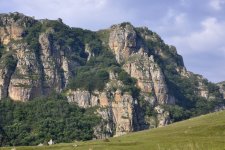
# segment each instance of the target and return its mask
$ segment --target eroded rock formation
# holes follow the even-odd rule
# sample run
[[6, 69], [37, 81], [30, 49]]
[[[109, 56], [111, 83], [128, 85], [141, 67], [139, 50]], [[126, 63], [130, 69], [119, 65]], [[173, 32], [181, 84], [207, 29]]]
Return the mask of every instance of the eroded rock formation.
[[[58, 92], [64, 92], [69, 102], [84, 108], [92, 107], [96, 107], [96, 112], [101, 116], [102, 120], [95, 130], [95, 135], [99, 138], [103, 138], [111, 136], [119, 136], [132, 131], [136, 131], [150, 128], [164, 126], [170, 122], [170, 116], [169, 111], [165, 109], [164, 105], [173, 105], [179, 101], [172, 91], [171, 87], [168, 83], [168, 78], [165, 74], [165, 69], [172, 69], [177, 76], [188, 79], [193, 78], [197, 81], [195, 94], [210, 101], [216, 98], [211, 94], [204, 78], [187, 71], [183, 63], [182, 57], [178, 55], [175, 47], [166, 45], [157, 34], [152, 32], [146, 28], [135, 28], [129, 23], [125, 23], [114, 25], [109, 29], [105, 31], [106, 35], [102, 44], [112, 52], [121, 68], [127, 72], [129, 76], [137, 80], [136, 87], [140, 89], [138, 97], [132, 96], [132, 93], [122, 91], [123, 83], [119, 80], [116, 72], [109, 70], [110, 78], [103, 90], [90, 91], [86, 89], [70, 89], [68, 85], [72, 77], [76, 79], [76, 67], [82, 65], [81, 60], [77, 59], [78, 54], [77, 51], [82, 51], [83, 58], [86, 64], [91, 58], [96, 56], [91, 50], [91, 43], [77, 43], [80, 47], [74, 49], [72, 40], [68, 40], [68, 44], [63, 46], [64, 42], [53, 27], [44, 23], [49, 20], [43, 20], [39, 21], [18, 13], [4, 14], [0, 15], [0, 44], [1, 48], [0, 71], [0, 99], [8, 97], [16, 101], [28, 101], [40, 96], [45, 96], [53, 91]], [[25, 40], [28, 30], [35, 25], [38, 26], [34, 29], [38, 36], [30, 43]], [[221, 92], [225, 98], [224, 85], [219, 84]], [[146, 109], [153, 111], [150, 115], [146, 115]], [[64, 25], [60, 20], [60, 25]], [[81, 38], [76, 41], [81, 42]], [[159, 44], [156, 47], [151, 46]]]

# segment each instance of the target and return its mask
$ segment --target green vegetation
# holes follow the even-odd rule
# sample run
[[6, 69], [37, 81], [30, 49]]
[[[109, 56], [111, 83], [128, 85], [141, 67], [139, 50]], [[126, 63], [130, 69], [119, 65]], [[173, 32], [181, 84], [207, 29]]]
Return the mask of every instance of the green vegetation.
[[77, 70], [77, 76], [70, 82], [69, 87], [70, 88], [75, 89], [79, 88], [80, 89], [87, 90], [91, 92], [95, 90], [100, 90], [101, 92], [104, 88], [105, 84], [108, 80], [109, 78], [109, 73], [104, 70], [97, 70], [95, 71], [94, 69], [87, 67], [82, 67], [78, 69]]
[[16, 21], [20, 19], [21, 17], [19, 13], [10, 13], [10, 18], [13, 18], [14, 21]]
[[109, 71], [113, 71], [114, 73], [118, 74], [118, 80], [120, 80], [123, 82], [124, 86], [121, 90], [123, 91], [121, 92], [129, 92], [134, 97], [138, 97], [139, 95], [139, 90], [136, 86], [136, 81], [135, 79], [130, 77], [130, 75], [125, 72], [116, 61], [114, 56], [109, 50], [102, 47], [99, 54], [95, 54], [95, 57], [91, 57], [91, 59], [87, 62], [85, 66], [83, 66], [77, 67], [75, 77], [71, 80], [69, 84], [69, 88], [76, 89], [81, 89], [88, 90], [91, 92], [95, 90], [97, 90], [101, 91], [104, 89], [105, 85], [109, 80]]
[[[30, 48], [35, 51], [36, 57], [40, 56], [40, 45], [38, 39], [39, 35], [43, 32], [49, 31], [49, 38], [51, 46], [58, 46], [64, 51], [65, 55], [68, 59], [79, 63], [81, 66], [74, 68], [74, 77], [70, 78], [69, 88], [75, 89], [79, 89], [88, 90], [91, 92], [95, 90], [103, 90], [105, 85], [109, 79], [109, 73], [110, 69], [116, 67], [121, 67], [116, 61], [114, 56], [107, 46], [101, 42], [103, 41], [99, 40], [108, 36], [108, 32], [106, 31], [100, 33], [96, 33], [88, 30], [84, 30], [79, 28], [71, 28], [58, 21], [43, 20], [42, 22], [38, 22], [26, 31], [25, 37], [25, 41], [29, 44]], [[130, 81], [126, 81], [123, 79], [126, 86], [122, 91], [129, 91], [135, 95], [137, 95], [138, 91], [135, 87], [135, 80], [128, 77]], [[91, 57], [89, 61], [87, 61], [87, 53], [83, 50], [88, 49], [90, 54], [95, 57]], [[124, 73], [124, 71], [120, 69], [120, 72]], [[129, 76], [128, 74], [125, 75]]]
[[0, 56], [1, 66], [2, 66], [6, 68], [11, 70], [15, 70], [16, 65], [17, 63], [17, 59], [13, 56], [13, 52], [11, 51], [7, 51], [5, 50], [5, 46], [0, 43]]
[[84, 45], [81, 40], [80, 35], [76, 32], [80, 32], [82, 35], [85, 34], [85, 31], [80, 29], [72, 29], [64, 24], [58, 21], [48, 20], [44, 20], [41, 22], [37, 22], [31, 27], [26, 29], [24, 36], [25, 36], [24, 40], [29, 44], [30, 48], [34, 50], [38, 56], [40, 49], [40, 45], [38, 39], [40, 34], [44, 32], [48, 32], [49, 34], [49, 38], [48, 36], [51, 46], [54, 47], [59, 46], [61, 51], [64, 51], [66, 56], [72, 59], [77, 61], [81, 64], [84, 64], [87, 56], [84, 51]]
[[86, 62], [87, 63], [82, 66], [78, 67], [75, 71], [76, 73], [75, 77], [71, 79], [69, 84], [69, 88], [76, 89], [81, 89], [88, 90], [91, 92], [95, 90], [97, 90], [101, 91], [104, 89], [105, 85], [109, 80], [109, 71], [112, 71], [118, 74], [118, 80], [121, 80], [125, 86], [121, 90], [124, 92], [130, 92], [134, 97], [138, 97], [139, 93], [139, 89], [136, 88], [135, 83], [136, 85], [136, 80], [130, 77], [130, 75], [125, 72], [117, 62], [114, 56], [107, 46], [104, 45], [100, 39], [104, 39], [108, 36], [108, 32], [106, 31], [102, 31], [97, 33], [88, 31], [89, 30], [84, 30], [76, 28], [73, 28], [73, 31], [77, 33], [76, 34], [79, 40], [83, 43], [87, 43], [89, 47], [90, 53], [95, 56], [90, 57], [90, 60]]
[[17, 62], [17, 61], [12, 54], [13, 53], [7, 52], [9, 53], [4, 53], [6, 54], [2, 55], [1, 60], [1, 65], [2, 65], [8, 69], [11, 70], [15, 70], [15, 69]]
[[91, 39], [91, 37], [86, 37], [88, 38], [83, 40], [88, 42], [91, 52], [96, 57], [91, 57], [89, 61], [83, 66], [77, 67], [75, 71], [76, 75], [71, 79], [69, 84], [69, 88], [76, 89], [82, 89], [87, 90], [91, 92], [95, 90], [99, 90], [101, 91], [104, 89], [105, 85], [109, 80], [109, 67], [114, 66], [118, 66], [118, 65], [112, 53], [106, 48], [101, 45], [101, 43], [95, 42], [93, 42], [89, 43], [87, 39], [92, 40]]
[[4, 52], [4, 47], [1, 43], [0, 45], [0, 58], [1, 58]]
[[37, 22], [39, 23], [34, 24], [31, 28], [29, 28], [26, 30], [24, 35], [25, 37], [24, 39], [30, 47], [32, 49], [36, 51], [39, 51], [40, 47], [39, 40], [38, 42], [39, 35], [41, 31], [42, 27], [41, 23]]
[[[10, 44], [18, 42], [24, 42], [28, 44], [30, 50], [35, 52], [39, 72], [35, 74], [30, 70], [29, 79], [38, 80], [44, 85], [44, 71], [41, 59], [41, 46], [39, 42], [39, 38], [41, 34], [45, 33], [50, 43], [52, 54], [51, 60], [53, 65], [59, 65], [59, 61], [55, 55], [62, 55], [77, 66], [71, 70], [71, 77], [67, 88], [87, 90], [92, 93], [95, 90], [103, 91], [107, 82], [109, 82], [109, 72], [112, 71], [117, 79], [122, 81], [123, 85], [119, 87], [122, 93], [129, 92], [138, 103], [141, 110], [137, 111], [147, 117], [157, 118], [157, 113], [153, 106], [140, 95], [140, 89], [137, 88], [135, 79], [122, 69], [121, 65], [117, 63], [116, 59], [108, 47], [109, 31], [105, 30], [94, 32], [77, 28], [71, 28], [67, 26], [60, 19], [57, 21], [47, 20], [43, 20], [33, 23], [27, 28], [23, 35], [23, 40], [19, 41], [11, 41]], [[82, 109], [75, 105], [70, 105], [65, 98], [57, 94], [52, 97], [36, 99], [26, 103], [14, 102], [7, 100], [0, 100], [0, 145], [36, 145], [40, 143], [46, 143], [50, 138], [57, 142], [70, 142], [74, 140], [88, 140], [93, 138], [93, 127], [99, 123], [100, 119], [94, 112], [94, 109]], [[163, 106], [166, 110], [170, 112], [170, 117], [172, 122], [180, 121], [195, 116], [208, 113], [214, 110], [216, 106], [225, 105], [217, 86], [205, 80], [201, 81], [205, 87], [209, 92], [209, 100], [199, 96], [199, 76], [195, 75], [188, 77], [181, 76], [176, 69], [184, 67], [183, 61], [181, 56], [177, 54], [175, 47], [166, 45], [162, 39], [155, 33], [142, 28], [137, 28], [138, 36], [137, 46], [139, 46], [139, 42], [145, 42], [148, 49], [148, 55], [154, 55], [154, 59], [160, 66], [165, 76], [170, 94], [175, 96], [177, 100], [175, 105], [167, 105]], [[163, 128], [150, 131], [137, 133], [118, 138], [107, 140], [94, 142], [80, 143], [78, 149], [86, 149], [90, 148], [101, 149], [135, 149], [142, 148], [147, 149], [150, 147], [154, 149], [186, 149], [181, 146], [189, 147], [187, 149], [202, 149], [206, 146], [217, 146], [213, 144], [207, 145], [207, 139], [216, 142], [222, 142], [216, 138], [223, 136], [224, 132], [219, 133], [219, 130], [224, 128], [217, 119], [219, 125], [215, 127], [209, 124], [209, 127], [201, 123], [205, 122], [198, 118], [196, 122], [187, 121], [188, 127], [181, 123]], [[14, 71], [17, 61], [14, 57], [12, 51], [6, 52], [4, 46], [0, 45], [0, 52], [1, 64]], [[47, 149], [71, 149], [71, 144], [62, 144], [51, 147], [43, 147]], [[142, 33], [152, 36], [148, 40], [144, 41], [141, 34]], [[19, 19], [19, 14], [11, 14], [15, 21]], [[17, 86], [29, 88], [31, 85], [19, 84]], [[131, 57], [129, 61], [142, 59], [137, 57]], [[154, 97], [154, 93], [144, 93], [150, 97]], [[214, 135], [211, 129], [215, 130], [216, 139], [211, 139]], [[26, 76], [14, 73], [14, 74], [21, 78]], [[60, 75], [64, 73], [62, 70], [58, 69]], [[120, 25], [124, 27], [129, 23], [124, 23]], [[201, 129], [206, 127], [207, 131]], [[89, 60], [88, 53], [91, 56]]]
[[[111, 138], [107, 140], [102, 140], [82, 142], [77, 142], [66, 144], [58, 144], [51, 146], [37, 147], [16, 147], [17, 150], [69, 150], [73, 149], [80, 150], [86, 150], [90, 149], [95, 150], [135, 150], [139, 149], [146, 150], [152, 149], [150, 150], [220, 150], [225, 149], [225, 125], [224, 127], [225, 121], [224, 119], [225, 115], [225, 111], [222, 111], [198, 117], [188, 120], [172, 124], [165, 127], [142, 131], [115, 138]], [[2, 150], [9, 150], [12, 148], [2, 148]]]
[[[173, 74], [167, 70], [165, 70], [165, 74], [167, 78], [167, 82], [170, 88], [170, 92], [180, 101], [177, 101], [176, 105], [171, 106], [167, 107], [170, 112], [171, 112], [171, 116], [174, 121], [178, 121], [203, 114], [205, 114], [211, 112], [215, 109], [216, 106], [220, 106], [224, 104], [224, 101], [221, 96], [219, 92], [218, 87], [213, 84], [208, 82], [209, 81], [205, 81], [208, 89], [209, 89], [209, 95], [213, 97], [214, 100], [207, 100], [206, 98], [198, 96], [199, 95], [195, 92], [199, 90], [197, 88], [199, 83], [198, 82], [197, 76], [192, 75], [192, 78], [190, 78], [182, 77], [176, 74]], [[178, 118], [177, 113], [179, 113], [179, 117]]]
[[132, 96], [134, 98], [138, 98], [139, 96], [140, 89], [135, 86], [136, 84], [136, 79], [132, 78], [131, 78], [129, 74], [123, 70], [119, 68], [117, 68], [118, 78], [118, 79], [122, 81], [125, 86], [122, 88], [122, 92], [129, 92]]
[[96, 33], [102, 42], [102, 43], [104, 46], [108, 46], [109, 38], [109, 32], [110, 34], [109, 30], [101, 30], [97, 32]]
[[93, 127], [99, 123], [100, 119], [94, 112], [94, 108], [90, 109], [82, 109], [75, 105], [69, 104], [65, 98], [60, 95], [54, 94], [55, 95], [47, 98], [39, 98], [32, 101], [26, 103], [20, 102], [14, 102], [10, 100], [1, 100], [0, 103], [0, 146], [13, 145], [36, 145], [40, 143], [44, 143], [51, 139], [57, 142], [70, 142], [74, 140], [89, 140], [93, 138]]
[[189, 77], [182, 76], [177, 72], [176, 68], [180, 68], [184, 67], [183, 58], [178, 54], [177, 54], [175, 46], [170, 46], [166, 45], [162, 39], [155, 33], [151, 31], [140, 28], [136, 28], [139, 38], [142, 38], [140, 33], [145, 33], [151, 35], [152, 39], [144, 40], [149, 50], [149, 55], [154, 55], [155, 60], [160, 66], [166, 78], [166, 80], [170, 94], [175, 96], [178, 101], [176, 101], [176, 105], [169, 106], [165, 106], [165, 109], [169, 111], [172, 121], [178, 121], [186, 119], [195, 116], [208, 113], [213, 111], [217, 107], [215, 106], [220, 106], [225, 104], [224, 100], [222, 98], [221, 93], [219, 93], [219, 87], [212, 83], [206, 80], [201, 81], [207, 86], [205, 87], [209, 92], [210, 101], [200, 96], [198, 92], [199, 90], [198, 88], [200, 84], [199, 81], [201, 80], [198, 75], [193, 74]]

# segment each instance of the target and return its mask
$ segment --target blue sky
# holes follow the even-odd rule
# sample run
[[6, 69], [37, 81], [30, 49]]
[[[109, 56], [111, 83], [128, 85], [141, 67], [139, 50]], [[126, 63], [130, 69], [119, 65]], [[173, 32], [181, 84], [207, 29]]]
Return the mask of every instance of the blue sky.
[[225, 0], [145, 0], [0, 0], [0, 13], [14, 12], [18, 11], [30, 16], [35, 16], [35, 18], [40, 19], [46, 18], [53, 19], [62, 18], [65, 23], [74, 27], [80, 27], [93, 30], [96, 30], [104, 28], [109, 28], [111, 25], [127, 21], [131, 22], [135, 26], [146, 26], [151, 30], [157, 32], [167, 44], [173, 45], [177, 47], [178, 53], [182, 55], [187, 69], [195, 73], [201, 74], [212, 82], [217, 82], [225, 80]]

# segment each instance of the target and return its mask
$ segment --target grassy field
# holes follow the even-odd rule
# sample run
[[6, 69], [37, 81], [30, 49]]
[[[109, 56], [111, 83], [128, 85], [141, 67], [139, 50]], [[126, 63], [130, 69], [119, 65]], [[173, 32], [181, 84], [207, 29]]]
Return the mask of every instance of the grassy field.
[[[38, 146], [30, 147], [16, 147], [15, 150], [225, 150], [225, 111], [223, 111], [214, 113], [198, 117], [184, 121], [172, 124], [165, 127], [149, 130], [133, 133], [127, 134], [127, 135], [115, 138], [111, 138], [108, 140], [98, 140], [94, 141], [80, 142], [65, 144], [57, 144], [53, 146], [49, 146], [37, 147]], [[0, 150], [11, 150], [12, 147], [8, 148], [0, 148]]]

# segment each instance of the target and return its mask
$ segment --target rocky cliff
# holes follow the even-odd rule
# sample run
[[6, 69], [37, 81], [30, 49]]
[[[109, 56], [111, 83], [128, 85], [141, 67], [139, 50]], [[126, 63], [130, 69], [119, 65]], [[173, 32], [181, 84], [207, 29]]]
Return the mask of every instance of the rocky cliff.
[[221, 94], [222, 93], [224, 100], [225, 98], [225, 82], [221, 82], [217, 84], [219, 86], [220, 90]]
[[[25, 16], [21, 14], [16, 13], [8, 15], [1, 15], [1, 21], [2, 25], [0, 29], [1, 31], [1, 43], [4, 47], [3, 51], [4, 55], [2, 57], [8, 56], [3, 63], [10, 63], [10, 66], [2, 66], [2, 70], [5, 72], [2, 76], [3, 83], [2, 88], [2, 93], [0, 96], [1, 98], [8, 97], [14, 100], [23, 101], [27, 101], [41, 95], [46, 95], [53, 90], [59, 92], [63, 90], [68, 83], [68, 79], [72, 69], [68, 69], [73, 67], [79, 64], [75, 61], [67, 59], [68, 54], [73, 55], [73, 52], [68, 48], [62, 48], [55, 42], [51, 41], [51, 36], [55, 31], [50, 27], [46, 28], [45, 32], [39, 34], [37, 38], [37, 45], [38, 49], [34, 49], [31, 44], [24, 39], [28, 32], [29, 27], [33, 25], [34, 27], [38, 22], [32, 18]], [[46, 22], [42, 21], [41, 23], [43, 24]], [[12, 57], [12, 60], [8, 57]], [[7, 89], [9, 91], [4, 91]]]
[[[0, 99], [9, 98], [16, 101], [29, 101], [37, 97], [49, 95], [52, 91], [65, 94], [68, 100], [72, 104], [76, 104], [83, 108], [96, 107], [96, 112], [102, 117], [102, 121], [96, 126], [95, 133], [98, 138], [102, 138], [110, 136], [119, 136], [134, 131], [163, 126], [173, 121], [178, 120], [183, 117], [185, 112], [192, 108], [196, 108], [198, 100], [204, 103], [211, 101], [215, 101], [223, 96], [219, 92], [218, 86], [209, 82], [201, 76], [192, 73], [186, 70], [182, 58], [177, 52], [175, 47], [166, 45], [158, 35], [145, 27], [141, 28], [135, 28], [129, 23], [125, 23], [114, 25], [109, 29], [96, 32], [89, 31], [76, 28], [71, 28], [65, 25], [59, 20], [55, 21], [49, 20], [37, 20], [19, 13], [0, 14], [0, 52], [1, 56], [0, 73]], [[96, 81], [87, 81], [91, 76], [89, 70], [94, 69], [91, 75], [96, 76]], [[178, 117], [173, 114], [177, 107], [183, 112]], [[224, 90], [220, 87], [220, 92], [224, 94]], [[75, 80], [80, 78], [83, 80], [78, 82]], [[116, 62], [113, 61], [111, 57], [115, 57]], [[192, 117], [189, 113], [186, 117]], [[86, 80], [81, 77], [87, 76]], [[70, 86], [73, 82], [74, 86]]]

